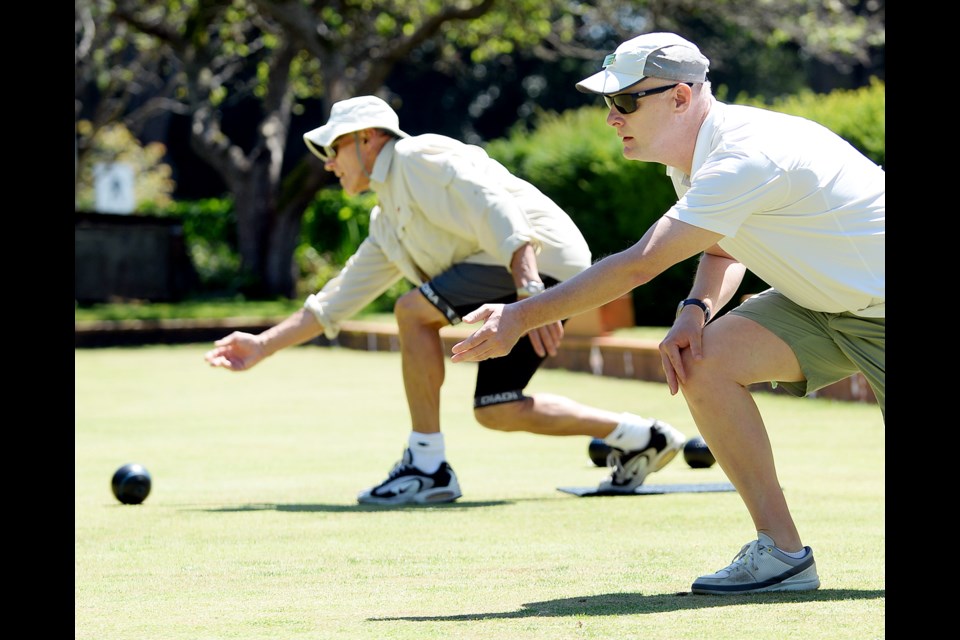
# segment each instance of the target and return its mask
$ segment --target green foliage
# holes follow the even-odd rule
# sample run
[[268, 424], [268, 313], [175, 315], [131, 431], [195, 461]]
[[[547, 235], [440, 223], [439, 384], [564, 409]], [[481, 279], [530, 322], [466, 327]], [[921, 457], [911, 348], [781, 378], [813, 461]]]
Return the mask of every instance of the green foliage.
[[377, 197], [372, 191], [355, 196], [348, 196], [337, 186], [319, 190], [313, 201], [306, 209], [302, 220], [301, 235], [302, 243], [312, 246], [322, 253], [327, 253], [333, 261], [342, 264], [354, 253], [368, 233], [371, 209], [377, 204]]
[[186, 247], [199, 277], [201, 288], [204, 292], [219, 292], [234, 293], [243, 289], [251, 280], [251, 276], [243, 272], [237, 246], [237, 223], [232, 199], [228, 197], [176, 202], [157, 214], [162, 216], [179, 218], [182, 222]]

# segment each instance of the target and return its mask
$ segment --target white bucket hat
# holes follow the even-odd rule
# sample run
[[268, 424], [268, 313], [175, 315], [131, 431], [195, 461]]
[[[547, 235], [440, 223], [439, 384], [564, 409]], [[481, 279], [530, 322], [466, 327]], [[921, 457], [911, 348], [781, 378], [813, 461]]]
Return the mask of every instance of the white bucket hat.
[[684, 83], [705, 83], [709, 62], [696, 45], [673, 33], [648, 33], [622, 43], [615, 51], [604, 59], [602, 70], [576, 84], [576, 88], [581, 92], [611, 95], [622, 91], [648, 77], [652, 77]]
[[304, 134], [302, 139], [313, 154], [325, 161], [334, 156], [335, 152], [330, 145], [341, 135], [369, 128], [378, 128], [387, 130], [402, 138], [410, 136], [400, 129], [398, 115], [386, 102], [375, 96], [360, 96], [335, 103], [332, 108], [330, 117], [325, 124]]

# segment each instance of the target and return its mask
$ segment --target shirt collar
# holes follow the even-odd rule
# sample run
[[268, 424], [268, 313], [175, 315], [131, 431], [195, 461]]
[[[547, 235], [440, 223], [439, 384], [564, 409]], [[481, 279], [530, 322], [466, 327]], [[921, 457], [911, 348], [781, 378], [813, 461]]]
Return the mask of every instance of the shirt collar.
[[716, 145], [716, 138], [723, 119], [723, 103], [711, 97], [712, 102], [711, 106], [699, 130], [695, 147], [691, 168], [691, 175], [694, 175], [707, 159], [710, 153]]
[[373, 166], [370, 178], [371, 182], [385, 183], [395, 152], [395, 146], [398, 139], [390, 139], [381, 149]]

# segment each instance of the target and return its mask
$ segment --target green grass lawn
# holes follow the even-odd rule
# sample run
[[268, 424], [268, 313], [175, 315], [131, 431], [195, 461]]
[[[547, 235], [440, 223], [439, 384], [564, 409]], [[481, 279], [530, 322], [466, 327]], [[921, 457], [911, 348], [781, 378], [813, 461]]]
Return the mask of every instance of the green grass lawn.
[[[689, 594], [690, 582], [699, 575], [722, 568], [755, 532], [736, 493], [684, 494], [585, 499], [559, 493], [556, 486], [596, 484], [606, 473], [588, 460], [588, 439], [497, 433], [476, 425], [471, 412], [474, 364], [448, 364], [441, 408], [449, 458], [465, 494], [454, 504], [395, 509], [357, 505], [355, 493], [381, 480], [403, 450], [409, 426], [397, 354], [307, 346], [280, 352], [245, 374], [212, 369], [201, 360], [207, 345], [75, 350], [75, 639], [82, 640], [161, 638], [166, 640], [243, 639], [445, 640], [688, 639], [868, 639], [885, 637], [885, 431], [876, 405], [758, 394], [757, 401], [768, 420], [781, 480], [804, 539], [816, 552], [822, 587], [816, 592], [722, 598]], [[665, 419], [689, 436], [697, 434], [682, 398], [668, 395], [665, 385], [543, 369], [528, 390], [559, 393], [587, 403]], [[142, 505], [121, 505], [109, 492], [113, 470], [128, 462], [142, 463], [153, 476], [152, 492]], [[726, 479], [720, 468], [691, 469], [679, 457], [646, 484], [720, 482]]]

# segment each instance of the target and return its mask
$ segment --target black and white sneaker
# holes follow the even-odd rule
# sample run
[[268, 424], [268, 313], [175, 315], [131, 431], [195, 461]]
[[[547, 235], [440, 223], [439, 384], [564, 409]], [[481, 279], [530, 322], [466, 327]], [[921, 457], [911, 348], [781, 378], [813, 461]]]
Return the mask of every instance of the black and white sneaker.
[[414, 503], [419, 504], [427, 504], [452, 502], [462, 496], [455, 472], [445, 460], [435, 473], [427, 474], [413, 465], [411, 452], [408, 447], [404, 452], [402, 459], [398, 461], [390, 472], [387, 479], [379, 485], [365, 490], [358, 494], [357, 501], [363, 504], [397, 505]]
[[613, 468], [611, 476], [599, 484], [599, 490], [629, 493], [641, 485], [649, 474], [660, 470], [669, 463], [684, 446], [686, 439], [682, 433], [667, 423], [655, 420], [651, 430], [651, 437], [648, 446], [643, 450], [624, 451], [613, 446], [607, 458], [607, 465]]

